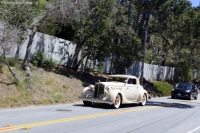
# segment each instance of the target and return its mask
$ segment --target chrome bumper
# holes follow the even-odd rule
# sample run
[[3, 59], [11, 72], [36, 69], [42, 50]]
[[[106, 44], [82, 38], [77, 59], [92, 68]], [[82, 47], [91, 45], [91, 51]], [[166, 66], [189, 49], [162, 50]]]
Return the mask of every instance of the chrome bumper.
[[111, 104], [109, 105], [113, 104], [113, 101], [112, 100], [110, 101], [105, 100], [97, 98], [91, 98], [87, 97], [89, 98], [83, 97], [78, 97], [79, 100], [92, 102], [95, 103], [100, 103]]

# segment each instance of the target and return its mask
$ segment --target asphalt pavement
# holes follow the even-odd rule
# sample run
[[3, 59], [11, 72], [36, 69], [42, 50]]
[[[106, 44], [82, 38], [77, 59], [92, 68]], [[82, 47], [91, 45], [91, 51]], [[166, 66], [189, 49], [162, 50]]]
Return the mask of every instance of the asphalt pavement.
[[87, 107], [83, 106], [82, 102], [71, 104], [66, 104], [50, 106], [29, 107], [12, 109], [6, 109], [0, 110], [0, 132], [15, 133], [200, 133], [200, 97], [196, 100], [172, 99], [169, 97], [164, 97], [160, 98], [153, 98], [147, 102], [146, 106], [140, 106], [136, 104], [123, 105], [118, 109], [112, 109], [109, 105], [103, 104], [95, 104], [91, 107]]

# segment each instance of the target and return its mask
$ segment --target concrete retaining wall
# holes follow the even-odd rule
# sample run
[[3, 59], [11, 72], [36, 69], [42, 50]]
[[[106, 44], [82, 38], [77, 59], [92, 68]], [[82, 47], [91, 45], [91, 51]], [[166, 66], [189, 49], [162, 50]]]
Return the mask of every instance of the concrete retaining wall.
[[[40, 33], [37, 33], [34, 38], [33, 41], [31, 52], [31, 58], [36, 52], [40, 51], [44, 52], [47, 58], [51, 58], [55, 60], [62, 65], [66, 66], [70, 66], [75, 52], [76, 44], [72, 43], [72, 42], [55, 37], [48, 35]], [[170, 67], [165, 67], [154, 65], [146, 64], [145, 62], [144, 67], [144, 75], [145, 79], [150, 80], [160, 80], [173, 79], [174, 73], [174, 68]], [[29, 37], [23, 44], [19, 45], [14, 45], [10, 51], [7, 55], [9, 57], [17, 57], [21, 59], [24, 59], [27, 46]], [[133, 62], [132, 66], [130, 68], [126, 69], [126, 73], [124, 74], [130, 74], [139, 77], [141, 76], [142, 68], [141, 70], [142, 64], [141, 62]], [[103, 61], [103, 70], [101, 70], [105, 73], [109, 73], [110, 67], [111, 67], [109, 58], [106, 58], [104, 63]], [[1, 53], [1, 48], [0, 51]]]

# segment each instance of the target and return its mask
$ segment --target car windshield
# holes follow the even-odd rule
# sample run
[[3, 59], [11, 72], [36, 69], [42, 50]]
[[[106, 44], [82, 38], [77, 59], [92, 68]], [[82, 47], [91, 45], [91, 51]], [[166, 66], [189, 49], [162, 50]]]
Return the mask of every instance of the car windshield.
[[109, 78], [108, 77], [107, 82], [121, 82], [125, 83], [125, 82], [127, 78], [122, 78], [116, 77], [114, 78]]
[[180, 84], [175, 88], [178, 89], [182, 89], [187, 90], [192, 88], [192, 85], [190, 84]]

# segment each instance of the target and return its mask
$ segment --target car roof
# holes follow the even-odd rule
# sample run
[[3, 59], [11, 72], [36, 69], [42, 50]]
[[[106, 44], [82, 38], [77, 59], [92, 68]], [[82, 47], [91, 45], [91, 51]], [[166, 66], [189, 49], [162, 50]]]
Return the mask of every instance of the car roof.
[[108, 75], [108, 77], [113, 78], [132, 78], [137, 79], [137, 77], [135, 76], [129, 75], [125, 75], [118, 74], [114, 75]]
[[183, 84], [188, 85], [195, 85], [192, 83], [188, 83], [182, 82], [184, 83], [180, 83], [178, 84], [182, 84], [185, 85]]

